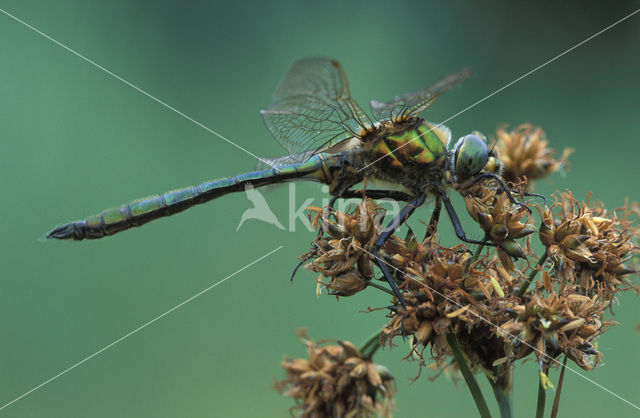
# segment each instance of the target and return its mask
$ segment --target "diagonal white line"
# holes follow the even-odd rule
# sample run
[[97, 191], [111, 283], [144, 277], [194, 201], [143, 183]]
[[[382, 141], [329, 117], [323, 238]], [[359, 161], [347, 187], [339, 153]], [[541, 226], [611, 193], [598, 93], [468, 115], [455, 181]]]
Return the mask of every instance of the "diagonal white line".
[[0, 407], [0, 411], [44, 386], [54, 380], [65, 374], [84, 363], [108, 349], [141, 330], [162, 318], [205, 293], [239, 273], [269, 256], [282, 248], [282, 245], [250, 263], [219, 281], [187, 299], [165, 312], [159, 315], [130, 332], [97, 351], [38, 385], [16, 398]]
[[[569, 370], [586, 380], [638, 410], [640, 410], [640, 406], [637, 405], [627, 400], [614, 392], [591, 379], [569, 366], [565, 365], [563, 366], [561, 362], [543, 352], [525, 341], [503, 329], [503, 328], [471, 310], [467, 310], [465, 311], [472, 314], [481, 320], [494, 327], [507, 335], [532, 349], [548, 359]], [[416, 279], [410, 275], [400, 270], [394, 266], [371, 253], [364, 248], [360, 247], [361, 250], [374, 258], [390, 267], [404, 276], [444, 298], [461, 308], [466, 307], [452, 299], [435, 289]]]
[[[532, 74], [542, 68], [577, 48], [627, 19], [640, 12], [640, 9], [639, 9], [626, 16], [589, 37], [568, 49], [545, 62], [493, 92], [483, 98], [468, 106], [452, 116], [439, 123], [439, 124], [443, 124], [462, 114], [495, 95]], [[432, 131], [432, 128], [430, 130], [412, 139], [401, 146], [361, 168], [357, 171], [359, 172], [365, 169], [383, 159], [389, 155], [393, 154], [400, 149], [428, 133]]]
[[106, 73], [110, 75], [141, 93], [193, 123], [211, 133], [217, 136], [228, 143], [241, 150], [262, 162], [274, 168], [277, 168], [267, 161], [261, 158], [217, 132], [211, 129], [168, 104], [140, 88], [109, 70], [65, 45], [13, 15], [2, 9], [0, 9], [2, 13], [44, 37]]

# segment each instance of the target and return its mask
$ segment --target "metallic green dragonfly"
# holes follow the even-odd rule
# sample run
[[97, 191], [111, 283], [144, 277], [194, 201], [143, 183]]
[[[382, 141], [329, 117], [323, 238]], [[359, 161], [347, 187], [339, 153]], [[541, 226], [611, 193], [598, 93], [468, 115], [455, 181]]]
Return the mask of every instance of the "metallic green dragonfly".
[[[77, 240], [102, 238], [190, 208], [232, 192], [242, 191], [249, 185], [256, 187], [297, 180], [315, 181], [327, 184], [333, 199], [355, 196], [354, 187], [368, 179], [379, 180], [397, 186], [395, 190], [367, 190], [367, 196], [374, 198], [390, 197], [409, 202], [380, 237], [372, 251], [377, 258], [379, 248], [429, 195], [436, 198], [431, 223], [436, 226], [443, 202], [458, 237], [467, 242], [478, 242], [467, 238], [447, 194], [448, 189], [472, 184], [485, 178], [493, 177], [513, 201], [510, 193], [499, 177], [501, 163], [487, 146], [485, 137], [476, 131], [452, 143], [450, 130], [442, 125], [429, 122], [419, 117], [441, 94], [468, 77], [471, 72], [467, 70], [447, 75], [429, 87], [382, 102], [371, 100], [370, 106], [374, 120], [369, 117], [351, 97], [344, 71], [337, 61], [324, 58], [307, 58], [294, 63], [274, 95], [271, 105], [261, 113], [268, 130], [288, 152], [288, 156], [264, 161], [270, 168], [204, 183], [144, 198], [56, 228], [47, 234], [48, 238]], [[396, 294], [400, 296], [394, 281], [380, 259], [378, 264]]]

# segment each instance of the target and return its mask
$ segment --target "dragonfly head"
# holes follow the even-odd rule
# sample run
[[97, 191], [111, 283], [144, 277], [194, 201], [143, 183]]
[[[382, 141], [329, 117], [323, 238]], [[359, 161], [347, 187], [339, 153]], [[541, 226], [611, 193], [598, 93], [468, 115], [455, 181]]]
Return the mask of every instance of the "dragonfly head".
[[457, 180], [462, 181], [472, 178], [481, 172], [488, 164], [495, 165], [498, 161], [489, 150], [484, 136], [478, 132], [474, 132], [459, 139], [454, 147], [451, 158], [450, 167], [454, 173]]
[[490, 173], [502, 176], [503, 164], [499, 159], [493, 148], [489, 149], [484, 135], [476, 131], [459, 139], [454, 146], [450, 154], [448, 162], [448, 171], [452, 177], [451, 181], [464, 182], [471, 180], [483, 174]]

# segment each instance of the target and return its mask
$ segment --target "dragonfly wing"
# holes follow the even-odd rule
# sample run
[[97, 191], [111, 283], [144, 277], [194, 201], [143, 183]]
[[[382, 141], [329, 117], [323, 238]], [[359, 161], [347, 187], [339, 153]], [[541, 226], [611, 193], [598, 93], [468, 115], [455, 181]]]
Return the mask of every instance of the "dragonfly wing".
[[472, 73], [471, 69], [466, 69], [459, 72], [448, 74], [432, 85], [423, 89], [410, 93], [396, 97], [390, 101], [386, 102], [381, 102], [374, 100], [370, 100], [370, 106], [375, 118], [379, 120], [388, 120], [397, 121], [404, 120], [417, 115], [433, 104], [438, 96], [469, 77]]
[[307, 158], [322, 149], [335, 144], [349, 137], [361, 134], [363, 130], [371, 126], [369, 119], [351, 97], [345, 74], [337, 61], [324, 58], [309, 58], [295, 62], [274, 95], [271, 105], [261, 113], [268, 129], [293, 158], [303, 157]]
[[274, 95], [274, 101], [283, 98], [308, 94], [309, 95], [321, 95], [334, 100], [345, 98], [350, 98], [350, 93], [346, 76], [340, 64], [335, 60], [324, 58], [307, 58], [296, 61], [291, 67]]
[[301, 161], [305, 161], [309, 159], [314, 153], [310, 151], [305, 153], [304, 153], [291, 156], [291, 155], [274, 158], [261, 158], [257, 164], [256, 169], [260, 170], [272, 168], [278, 168], [289, 165], [297, 164]]

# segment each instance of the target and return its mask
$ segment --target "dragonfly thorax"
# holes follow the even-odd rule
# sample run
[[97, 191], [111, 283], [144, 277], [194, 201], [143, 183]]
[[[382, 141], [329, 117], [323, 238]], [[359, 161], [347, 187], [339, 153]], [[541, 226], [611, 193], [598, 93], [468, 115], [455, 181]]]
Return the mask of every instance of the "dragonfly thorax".
[[401, 184], [411, 188], [422, 188], [430, 183], [443, 181], [447, 155], [447, 144], [451, 136], [449, 129], [442, 125], [437, 125], [418, 118], [414, 118], [408, 121], [398, 122], [386, 122], [380, 125], [375, 131], [362, 138], [364, 155], [364, 165], [369, 176], [383, 180]]

